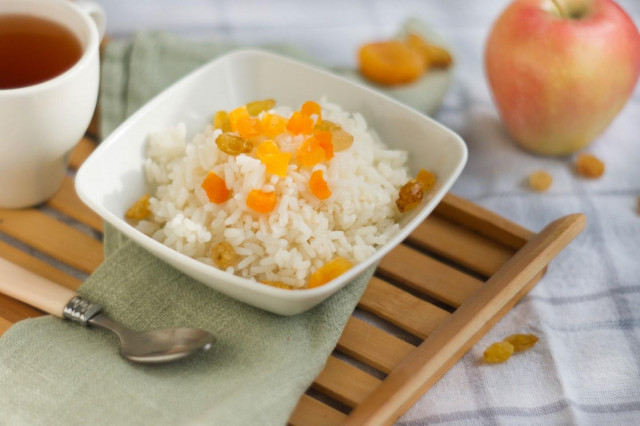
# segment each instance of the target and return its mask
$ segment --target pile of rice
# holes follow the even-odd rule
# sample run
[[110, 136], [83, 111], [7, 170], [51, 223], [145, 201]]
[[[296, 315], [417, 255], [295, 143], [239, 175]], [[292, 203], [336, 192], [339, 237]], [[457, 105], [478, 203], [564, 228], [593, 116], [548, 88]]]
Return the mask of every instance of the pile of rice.
[[[254, 156], [242, 154], [233, 157], [219, 150], [215, 141], [222, 131], [209, 126], [187, 143], [184, 124], [150, 135], [145, 166], [146, 177], [155, 189], [150, 200], [151, 217], [137, 223], [137, 228], [167, 246], [207, 264], [215, 266], [210, 257], [211, 246], [223, 241], [230, 243], [238, 255], [238, 263], [225, 271], [259, 281], [278, 281], [296, 288], [305, 287], [310, 274], [327, 262], [339, 256], [355, 264], [373, 254], [377, 248], [386, 243], [399, 229], [397, 221], [400, 214], [395, 204], [400, 187], [409, 179], [406, 152], [388, 149], [367, 126], [366, 121], [359, 113], [351, 114], [323, 99], [320, 103], [323, 119], [337, 123], [355, 139], [350, 149], [335, 153], [332, 159], [310, 168], [300, 168], [295, 164], [296, 150], [307, 136], [283, 134], [275, 138], [282, 152], [293, 152], [292, 161], [284, 178], [266, 173], [264, 165]], [[211, 203], [200, 184], [210, 170], [223, 178], [231, 195], [223, 204]], [[246, 197], [252, 189], [276, 192], [277, 202], [273, 212], [260, 215], [246, 206]], [[322, 169], [332, 195], [321, 201], [310, 192], [308, 184], [311, 172]], [[294, 110], [287, 107], [278, 107], [268, 111], [289, 118]]]

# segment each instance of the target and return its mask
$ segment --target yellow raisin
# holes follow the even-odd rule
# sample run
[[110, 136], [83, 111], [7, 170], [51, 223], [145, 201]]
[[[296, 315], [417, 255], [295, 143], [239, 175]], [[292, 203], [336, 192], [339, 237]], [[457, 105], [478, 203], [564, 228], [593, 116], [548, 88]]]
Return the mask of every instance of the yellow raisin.
[[513, 354], [514, 350], [514, 346], [508, 342], [503, 341], [494, 343], [485, 350], [483, 354], [484, 361], [488, 363], [500, 363], [504, 362]]
[[262, 112], [271, 109], [275, 106], [276, 102], [274, 99], [265, 99], [267, 100], [255, 101], [246, 104], [246, 108], [250, 116], [257, 116]]
[[253, 144], [246, 139], [231, 133], [223, 133], [216, 138], [216, 144], [220, 150], [230, 155], [235, 156], [243, 153], [247, 153], [251, 152], [253, 148]]
[[293, 287], [282, 282], [278, 281], [263, 281], [260, 283], [267, 285], [278, 288], [287, 289], [293, 289]]
[[585, 177], [590, 178], [598, 178], [602, 176], [605, 170], [605, 164], [600, 160], [596, 157], [591, 154], [580, 154], [576, 160], [576, 169], [579, 174]]
[[332, 140], [333, 148], [334, 152], [338, 152], [343, 151], [350, 148], [353, 143], [354, 138], [351, 134], [343, 130], [339, 124], [327, 120], [323, 120], [315, 125], [314, 130], [316, 133], [325, 131], [330, 132], [332, 136]]
[[552, 184], [553, 180], [551, 175], [545, 171], [540, 170], [532, 172], [529, 176], [529, 184], [532, 189], [536, 191], [543, 192], [548, 190]]
[[515, 352], [519, 352], [524, 351], [531, 348], [538, 342], [538, 338], [534, 335], [530, 334], [515, 334], [507, 337], [502, 341], [510, 343], [513, 347]]
[[130, 219], [141, 220], [146, 218], [151, 215], [151, 211], [149, 209], [149, 204], [150, 194], [144, 194], [129, 208], [125, 214], [126, 217]]
[[223, 110], [220, 110], [214, 115], [213, 124], [214, 129], [220, 129], [224, 132], [229, 132], [232, 130], [229, 118], [227, 112]]
[[237, 262], [237, 255], [232, 245], [226, 241], [222, 241], [214, 245], [211, 250], [211, 258], [214, 264], [221, 269], [225, 269], [229, 267], [234, 266]]
[[415, 179], [411, 179], [400, 189], [399, 193], [399, 197], [396, 201], [396, 204], [400, 212], [404, 213], [413, 209], [418, 205], [423, 198], [424, 194], [424, 187], [422, 183]]

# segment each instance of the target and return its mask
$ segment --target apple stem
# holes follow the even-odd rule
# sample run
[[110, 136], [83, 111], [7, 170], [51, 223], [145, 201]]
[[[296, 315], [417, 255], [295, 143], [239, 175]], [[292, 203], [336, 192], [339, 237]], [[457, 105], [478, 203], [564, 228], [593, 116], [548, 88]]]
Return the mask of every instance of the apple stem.
[[551, 0], [553, 4], [556, 8], [562, 19], [567, 19], [567, 17], [566, 13], [564, 9], [560, 4], [558, 0]]

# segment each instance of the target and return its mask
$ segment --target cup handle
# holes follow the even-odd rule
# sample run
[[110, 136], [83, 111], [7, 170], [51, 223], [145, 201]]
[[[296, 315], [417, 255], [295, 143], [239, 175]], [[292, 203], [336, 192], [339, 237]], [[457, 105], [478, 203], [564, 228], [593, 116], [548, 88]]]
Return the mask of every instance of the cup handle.
[[99, 36], [101, 42], [105, 34], [106, 26], [106, 15], [102, 7], [96, 3], [86, 0], [76, 0], [75, 4], [93, 20], [97, 28]]

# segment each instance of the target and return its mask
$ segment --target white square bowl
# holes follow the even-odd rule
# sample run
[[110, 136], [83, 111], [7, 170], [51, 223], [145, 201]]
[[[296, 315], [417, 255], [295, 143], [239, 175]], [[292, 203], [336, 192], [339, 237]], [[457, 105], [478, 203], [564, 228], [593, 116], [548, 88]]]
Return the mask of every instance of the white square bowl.
[[[329, 297], [383, 257], [423, 221], [450, 188], [463, 169], [467, 156], [466, 146], [460, 137], [448, 129], [416, 111], [371, 89], [298, 62], [261, 51], [239, 50], [220, 57], [192, 72], [154, 98], [117, 128], [92, 154], [81, 167], [76, 176], [76, 189], [81, 199], [102, 218], [145, 249], [191, 277], [216, 290], [251, 305], [282, 315], [291, 315], [306, 311]], [[369, 125], [389, 147], [409, 151], [409, 169], [414, 176], [421, 167], [437, 174], [437, 185], [417, 208], [402, 217], [400, 231], [370, 257], [327, 284], [313, 289], [289, 290], [271, 287], [219, 270], [173, 250], [139, 231], [124, 220], [124, 213], [143, 194], [151, 191], [145, 179], [143, 165], [148, 134], [185, 122], [189, 138], [206, 127], [215, 111], [228, 110], [257, 99], [274, 98], [281, 105], [297, 106], [307, 100], [318, 100], [323, 95], [346, 111], [362, 113]]]

